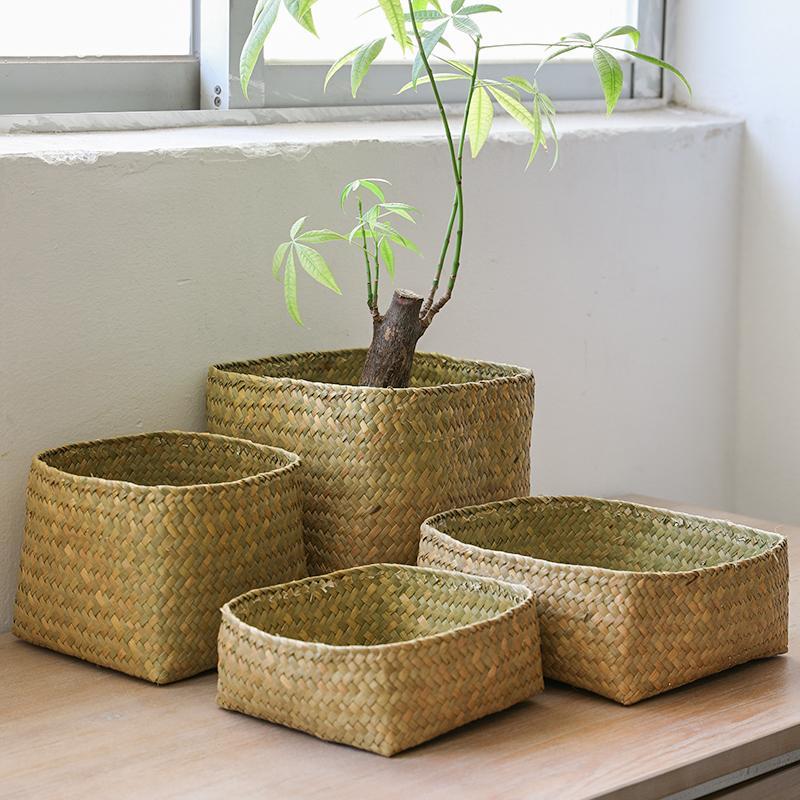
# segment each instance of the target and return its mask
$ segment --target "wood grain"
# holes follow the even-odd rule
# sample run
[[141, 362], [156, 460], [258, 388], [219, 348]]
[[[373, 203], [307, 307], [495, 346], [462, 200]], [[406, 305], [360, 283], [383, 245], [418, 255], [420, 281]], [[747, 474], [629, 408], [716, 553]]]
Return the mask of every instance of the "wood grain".
[[[168, 686], [155, 686], [20, 642], [7, 635], [0, 637], [0, 795], [4, 798], [284, 798], [460, 798], [653, 800], [800, 748], [800, 663], [798, 659], [797, 582], [800, 571], [800, 528], [765, 524], [735, 515], [705, 512], [780, 532], [789, 537], [792, 580], [790, 654], [746, 665], [627, 708], [587, 693], [553, 683], [534, 699], [390, 759], [316, 740], [303, 734], [216, 708], [214, 700], [215, 675], [209, 674]], [[652, 504], [696, 512], [702, 509], [649, 500]]]

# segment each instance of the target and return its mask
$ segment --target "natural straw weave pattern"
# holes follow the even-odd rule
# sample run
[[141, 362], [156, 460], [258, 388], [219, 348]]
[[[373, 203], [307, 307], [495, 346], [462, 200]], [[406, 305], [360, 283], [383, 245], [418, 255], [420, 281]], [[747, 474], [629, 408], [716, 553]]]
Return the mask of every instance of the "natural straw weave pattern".
[[532, 589], [537, 599], [545, 675], [629, 704], [749, 660], [784, 653], [788, 645], [788, 560], [784, 537], [734, 524], [627, 503], [579, 497], [529, 497], [447, 512], [424, 521], [418, 563], [523, 583]]
[[526, 494], [530, 491], [530, 447], [534, 382], [530, 371], [511, 366], [458, 360], [435, 354], [416, 354], [411, 389], [370, 388], [356, 385], [365, 356], [364, 349], [288, 355], [212, 367], [209, 372], [207, 407], [209, 430], [282, 446], [302, 456], [305, 488], [304, 522], [310, 573], [319, 573], [374, 562], [415, 563], [421, 522], [427, 516], [449, 508]]
[[388, 756], [418, 744], [461, 725], [514, 704], [539, 692], [543, 685], [539, 649], [535, 603], [527, 588], [449, 572], [394, 565], [371, 565], [250, 592], [224, 606], [219, 637], [218, 703], [224, 707], [299, 729], [323, 739], [340, 742]]
[[297, 477], [299, 461], [294, 454], [241, 440], [207, 434], [167, 432], [76, 444], [42, 453], [33, 460], [28, 487], [26, 523], [13, 632], [25, 640], [158, 683], [174, 681], [215, 666], [219, 605], [251, 587], [306, 576], [301, 523], [301, 499]]

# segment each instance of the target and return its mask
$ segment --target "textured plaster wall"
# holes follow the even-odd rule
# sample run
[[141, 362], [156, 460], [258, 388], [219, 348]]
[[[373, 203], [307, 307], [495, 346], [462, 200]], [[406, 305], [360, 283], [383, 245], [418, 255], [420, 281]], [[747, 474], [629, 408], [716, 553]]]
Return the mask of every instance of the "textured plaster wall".
[[[9, 626], [24, 513], [24, 486], [29, 459], [38, 450], [77, 440], [165, 428], [202, 428], [204, 376], [209, 362], [296, 350], [364, 345], [370, 336], [359, 258], [337, 243], [327, 250], [345, 295], [337, 298], [301, 276], [300, 301], [307, 327], [298, 329], [288, 319], [267, 262], [294, 218], [307, 213], [313, 225], [346, 226], [336, 201], [341, 184], [360, 175], [383, 175], [393, 181], [392, 196], [416, 204], [424, 213], [415, 235], [427, 258], [405, 258], [398, 266], [403, 286], [424, 289], [452, 195], [446, 152], [435, 122], [338, 124], [0, 137], [0, 587], [0, 629]], [[544, 160], [525, 174], [525, 139], [501, 126], [480, 160], [468, 167], [466, 255], [456, 297], [422, 341], [424, 349], [529, 365], [537, 376], [537, 405], [533, 443], [534, 490], [543, 493], [647, 493], [719, 506], [731, 503], [736, 281], [734, 252], [740, 131], [735, 123], [690, 112], [654, 111], [603, 119], [582, 115], [564, 117], [561, 162], [551, 173]]]
[[800, 26], [800, 5], [784, 2], [765, 6], [743, 0], [707, 0], [701, 3], [684, 0], [678, 5], [675, 58], [694, 79], [693, 105], [738, 115], [745, 119], [741, 195], [741, 219], [737, 239], [741, 274], [737, 446], [735, 492], [737, 510], [752, 515], [800, 523], [800, 326], [798, 322], [798, 299], [800, 295], [800, 152], [797, 141], [800, 113], [797, 64], [794, 47], [769, 46]]

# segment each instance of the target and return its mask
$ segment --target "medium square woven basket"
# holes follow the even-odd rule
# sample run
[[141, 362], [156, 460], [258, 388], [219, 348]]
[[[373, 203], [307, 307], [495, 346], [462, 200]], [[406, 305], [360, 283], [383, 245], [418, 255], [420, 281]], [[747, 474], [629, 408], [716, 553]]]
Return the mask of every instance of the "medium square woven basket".
[[746, 661], [785, 652], [788, 645], [788, 561], [784, 537], [734, 524], [627, 503], [580, 497], [529, 497], [450, 511], [424, 521], [418, 563], [521, 583], [532, 589], [538, 602], [544, 675], [629, 704]]
[[220, 604], [251, 587], [306, 576], [301, 523], [301, 496], [297, 479], [299, 460], [295, 454], [241, 440], [208, 434], [167, 432], [76, 444], [42, 453], [32, 461], [27, 498], [27, 517], [12, 632], [25, 640], [158, 683], [173, 681], [215, 667]]
[[527, 588], [454, 573], [394, 565], [371, 565], [249, 592], [223, 607], [219, 641], [218, 703], [223, 707], [311, 733], [316, 736], [390, 756], [468, 722], [524, 700], [542, 689], [541, 662], [537, 646], [538, 630], [534, 601]]
[[357, 384], [366, 353], [362, 349], [287, 355], [210, 367], [207, 390], [207, 418], [210, 431], [277, 445], [299, 454], [303, 462], [305, 538], [310, 572], [314, 574], [377, 562], [415, 564], [422, 520], [441, 510], [516, 496], [530, 491], [530, 453], [534, 384], [532, 373], [519, 367], [458, 359], [427, 353], [415, 354], [411, 387], [399, 389], [366, 387]]

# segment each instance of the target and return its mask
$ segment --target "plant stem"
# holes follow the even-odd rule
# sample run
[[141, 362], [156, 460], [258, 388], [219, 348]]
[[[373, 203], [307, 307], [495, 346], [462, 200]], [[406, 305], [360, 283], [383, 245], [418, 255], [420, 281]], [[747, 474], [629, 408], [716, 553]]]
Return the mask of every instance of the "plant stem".
[[[425, 52], [415, 14], [412, 0], [408, 0], [408, 7], [412, 25], [420, 56], [426, 71], [442, 122], [449, 150], [452, 168], [456, 187], [455, 192], [456, 196], [454, 210], [458, 209], [460, 216], [460, 223], [463, 224], [463, 197], [461, 177], [456, 151], [447, 115], [437, 86], [432, 68]], [[452, 222], [448, 230], [446, 241], [449, 247], [449, 237], [452, 232]]]
[[[456, 244], [447, 291], [439, 301], [434, 304], [434, 298], [439, 284], [445, 251], [439, 264], [423, 315], [423, 323], [428, 326], [437, 312], [448, 302], [451, 297], [458, 273], [462, 248], [464, 215], [463, 210], [463, 197], [457, 193], [458, 204], [454, 206], [447, 237], [448, 246], [453, 224], [453, 219], [457, 207], [459, 224], [456, 234]], [[474, 96], [479, 64], [481, 45], [479, 36], [475, 43], [475, 54], [471, 81], [465, 109], [457, 158], [458, 180], [458, 189], [460, 193], [463, 171], [463, 157], [467, 135], [467, 128], [471, 104]]]
[[375, 239], [375, 250], [374, 254], [375, 272], [373, 295], [375, 306], [377, 308], [379, 304], [379, 285], [380, 265], [378, 243], [377, 239]]
[[580, 47], [592, 47], [592, 44], [588, 42], [582, 42], [579, 44], [573, 40], [568, 42], [544, 43], [535, 42], [511, 43], [488, 45], [483, 45], [481, 49], [489, 49], [513, 47], [550, 47], [571, 46], [573, 43]]
[[358, 200], [359, 220], [362, 224], [361, 230], [366, 269], [367, 285], [367, 299], [368, 307], [375, 317], [377, 310], [377, 299], [373, 294], [373, 284], [369, 256], [369, 252], [367, 246], [366, 234], [363, 227], [363, 204], [360, 198]]

